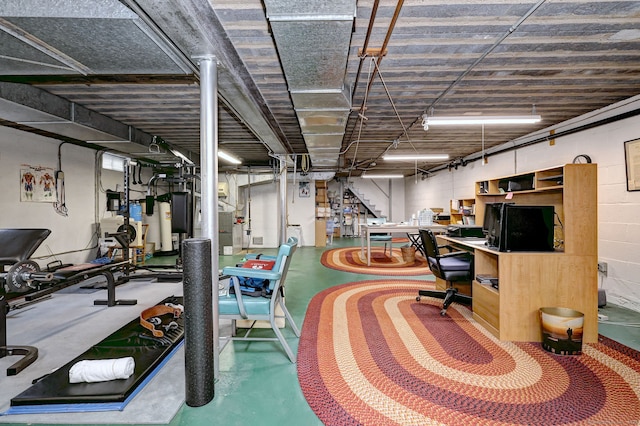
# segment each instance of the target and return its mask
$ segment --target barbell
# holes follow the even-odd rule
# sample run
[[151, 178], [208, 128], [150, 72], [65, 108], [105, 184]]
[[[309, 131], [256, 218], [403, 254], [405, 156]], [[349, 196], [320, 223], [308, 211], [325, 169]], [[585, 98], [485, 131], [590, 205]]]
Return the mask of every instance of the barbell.
[[25, 260], [12, 265], [10, 269], [6, 272], [0, 273], [0, 282], [2, 282], [7, 293], [12, 292], [16, 292], [20, 293], [25, 292], [35, 287], [33, 283], [36, 282], [48, 282], [53, 281], [54, 277], [53, 273], [51, 272], [40, 271], [40, 267], [36, 262], [29, 260]]

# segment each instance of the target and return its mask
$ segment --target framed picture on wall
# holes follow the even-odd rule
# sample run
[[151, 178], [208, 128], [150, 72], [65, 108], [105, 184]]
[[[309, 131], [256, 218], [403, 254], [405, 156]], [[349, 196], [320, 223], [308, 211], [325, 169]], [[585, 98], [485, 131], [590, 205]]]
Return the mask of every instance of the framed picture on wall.
[[306, 198], [310, 197], [310, 182], [299, 182], [299, 197], [302, 198]]
[[640, 139], [636, 139], [625, 142], [625, 157], [626, 169], [627, 191], [640, 191]]

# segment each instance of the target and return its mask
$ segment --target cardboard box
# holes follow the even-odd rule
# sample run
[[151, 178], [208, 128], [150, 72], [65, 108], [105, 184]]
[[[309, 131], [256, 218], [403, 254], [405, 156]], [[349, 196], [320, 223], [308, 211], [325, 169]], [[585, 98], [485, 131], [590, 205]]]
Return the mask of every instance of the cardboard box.
[[315, 247], [326, 247], [326, 221], [323, 219], [317, 219], [315, 222]]

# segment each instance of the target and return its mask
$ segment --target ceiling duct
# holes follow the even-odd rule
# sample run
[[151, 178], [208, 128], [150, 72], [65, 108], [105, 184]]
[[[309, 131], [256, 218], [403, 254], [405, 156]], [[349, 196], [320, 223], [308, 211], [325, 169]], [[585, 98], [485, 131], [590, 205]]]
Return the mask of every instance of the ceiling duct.
[[351, 110], [350, 96], [345, 87], [344, 80], [349, 50], [350, 39], [355, 17], [356, 0], [337, 0], [322, 2], [315, 0], [265, 0], [267, 16], [278, 51], [289, 90], [313, 167], [338, 167], [339, 154], [348, 117]]

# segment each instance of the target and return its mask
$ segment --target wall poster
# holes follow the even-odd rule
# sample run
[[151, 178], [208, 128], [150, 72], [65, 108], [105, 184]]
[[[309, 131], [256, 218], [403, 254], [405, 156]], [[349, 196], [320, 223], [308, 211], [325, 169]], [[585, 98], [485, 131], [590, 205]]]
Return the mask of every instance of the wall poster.
[[625, 157], [626, 169], [627, 187], [627, 191], [640, 191], [640, 139], [636, 139], [625, 142]]
[[54, 168], [38, 166], [38, 167], [22, 164], [20, 170], [20, 202], [56, 202], [57, 198], [55, 188]]
[[299, 197], [302, 198], [306, 198], [310, 197], [310, 182], [304, 181], [306, 182], [299, 182]]

